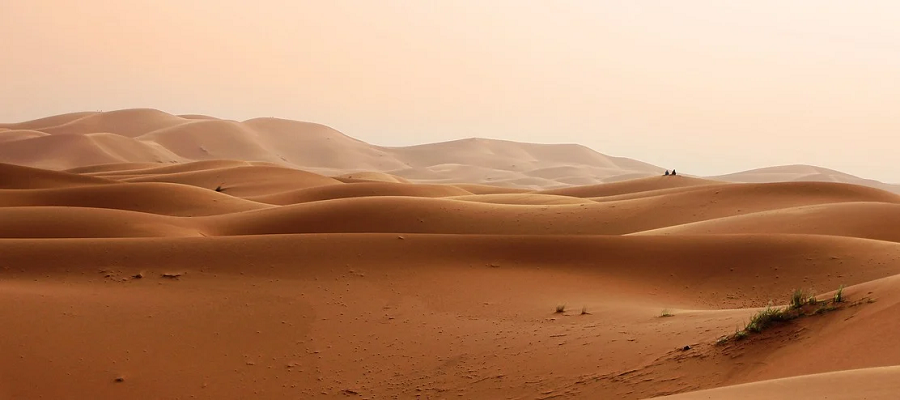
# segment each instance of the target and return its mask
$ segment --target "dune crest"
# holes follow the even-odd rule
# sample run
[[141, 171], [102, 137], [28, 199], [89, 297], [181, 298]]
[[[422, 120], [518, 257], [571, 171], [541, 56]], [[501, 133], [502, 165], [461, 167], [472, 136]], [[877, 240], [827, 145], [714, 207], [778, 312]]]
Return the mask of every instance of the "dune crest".
[[[0, 124], [0, 162], [49, 169], [63, 170], [126, 163], [187, 163], [196, 161], [228, 159], [269, 163], [347, 179], [378, 180], [396, 182], [479, 184], [533, 190], [559, 190], [563, 193], [575, 186], [588, 193], [591, 185], [628, 181], [630, 185], [641, 185], [632, 180], [661, 176], [664, 168], [633, 159], [605, 155], [578, 144], [539, 144], [480, 138], [473, 138], [403, 147], [378, 146], [361, 141], [321, 124], [273, 118], [256, 118], [244, 121], [231, 121], [203, 115], [174, 115], [153, 109], [125, 109], [116, 111], [71, 113], [25, 122]], [[756, 182], [811, 181], [849, 183], [900, 193], [900, 186], [865, 179], [820, 167], [793, 165], [752, 170], [709, 178], [705, 183], [724, 182]], [[692, 181], [688, 178], [669, 181], [669, 185], [657, 189], [704, 184], [702, 180]], [[582, 197], [607, 196], [619, 189], [613, 186], [603, 186], [608, 193]]]

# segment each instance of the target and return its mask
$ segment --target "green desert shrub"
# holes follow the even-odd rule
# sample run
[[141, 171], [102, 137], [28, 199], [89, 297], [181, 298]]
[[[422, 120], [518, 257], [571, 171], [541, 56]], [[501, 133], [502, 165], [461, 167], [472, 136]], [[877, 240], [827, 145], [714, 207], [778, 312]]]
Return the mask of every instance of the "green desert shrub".
[[751, 318], [744, 331], [749, 331], [758, 333], [761, 332], [776, 322], [788, 321], [794, 317], [784, 309], [775, 307], [767, 306], [765, 309], [760, 311]]
[[843, 302], [843, 295], [842, 293], [845, 285], [841, 285], [835, 294], [833, 299], [834, 303], [839, 303]]

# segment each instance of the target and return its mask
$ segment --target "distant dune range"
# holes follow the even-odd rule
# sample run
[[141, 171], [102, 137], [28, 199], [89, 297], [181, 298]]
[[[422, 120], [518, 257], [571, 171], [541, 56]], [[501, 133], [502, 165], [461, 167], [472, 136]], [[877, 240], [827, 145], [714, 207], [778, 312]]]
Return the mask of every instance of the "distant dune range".
[[[900, 332], [900, 197], [890, 186], [815, 167], [777, 167], [721, 177], [659, 176], [662, 169], [632, 160], [604, 156], [581, 146], [524, 144], [478, 139], [401, 148], [384, 148], [360, 142], [321, 125], [269, 119], [232, 122], [201, 116], [175, 116], [152, 110], [129, 110], [104, 113], [77, 113], [0, 127], [0, 302], [0, 373], [0, 398], [265, 398], [606, 398], [639, 399], [785, 398], [892, 399], [896, 396], [900, 348], [893, 343]], [[767, 304], [786, 305], [794, 289], [803, 289], [825, 302], [843, 285], [844, 304], [721, 344]]]
[[[54, 116], [27, 122], [0, 124], [0, 162], [47, 169], [62, 170], [122, 163], [165, 164], [212, 160], [240, 160], [286, 166], [332, 176], [346, 175], [371, 180], [407, 180], [420, 183], [474, 183], [530, 189], [544, 189], [612, 182], [663, 174], [663, 168], [631, 159], [604, 155], [581, 145], [569, 144], [535, 144], [486, 139], [468, 139], [406, 147], [382, 147], [362, 142], [323, 125], [272, 118], [258, 118], [241, 122], [196, 115], [177, 116], [150, 109], [128, 109], [108, 112], [84, 112]], [[817, 181], [859, 184], [900, 193], [900, 186], [886, 184], [819, 167], [796, 165], [760, 169], [710, 178], [718, 181], [745, 182]]]

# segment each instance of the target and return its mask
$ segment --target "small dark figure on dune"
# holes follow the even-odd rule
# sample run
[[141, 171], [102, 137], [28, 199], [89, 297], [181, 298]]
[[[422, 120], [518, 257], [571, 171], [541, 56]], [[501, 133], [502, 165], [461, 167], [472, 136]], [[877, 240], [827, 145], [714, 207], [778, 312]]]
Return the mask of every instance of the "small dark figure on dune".
[[675, 176], [676, 175], [678, 174], [676, 172], [673, 168], [671, 175]]
[[670, 174], [670, 173], [667, 169], [664, 174], [664, 176], [669, 176]]

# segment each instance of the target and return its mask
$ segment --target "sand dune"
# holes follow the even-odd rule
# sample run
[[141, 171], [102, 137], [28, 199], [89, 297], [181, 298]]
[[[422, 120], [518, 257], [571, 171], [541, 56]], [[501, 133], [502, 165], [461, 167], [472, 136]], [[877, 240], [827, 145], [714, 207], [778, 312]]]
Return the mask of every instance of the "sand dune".
[[[203, 115], [174, 115], [152, 109], [126, 109], [107, 112], [72, 113], [25, 122], [0, 124], [0, 162], [59, 170], [134, 162], [169, 163], [229, 159], [270, 163], [333, 176], [369, 174], [367, 180], [412, 181], [419, 183], [471, 183], [536, 190], [557, 189], [565, 191], [574, 186], [585, 186], [634, 180], [662, 175], [664, 168], [628, 158], [608, 156], [576, 144], [538, 144], [479, 138], [474, 138], [404, 147], [387, 147], [365, 143], [321, 124], [272, 118], [257, 118], [244, 121], [231, 121]], [[820, 167], [793, 165], [740, 172], [711, 178], [715, 181], [754, 182], [812, 181], [857, 184], [900, 193], [900, 186], [865, 179]], [[79, 138], [58, 138], [71, 135]], [[592, 188], [579, 189], [589, 193]]]
[[573, 144], [547, 145], [524, 143], [485, 139], [465, 139], [455, 141], [399, 148], [394, 148], [393, 151], [404, 155], [411, 167], [424, 167], [445, 164], [477, 165], [502, 170], [526, 170], [528, 165], [543, 162], [570, 163], [615, 169], [638, 170], [645, 172], [663, 172], [657, 167], [637, 161], [623, 158], [605, 156], [583, 146]]
[[33, 129], [42, 131], [52, 135], [63, 134], [112, 133], [130, 138], [134, 138], [153, 131], [166, 128], [185, 123], [185, 119], [158, 110], [146, 109], [128, 109], [106, 112], [91, 113], [56, 125], [34, 125]]
[[107, 209], [60, 207], [47, 206], [43, 207], [0, 207], [0, 217], [4, 221], [0, 229], [0, 238], [99, 238], [134, 237], [170, 237], [200, 236], [195, 230], [179, 226], [176, 220], [156, 215]]
[[[900, 332], [900, 232], [900, 196], [881, 184], [813, 167], [794, 166], [708, 179], [686, 176], [658, 176], [662, 169], [633, 160], [606, 156], [578, 145], [543, 145], [476, 139], [399, 148], [373, 146], [321, 125], [268, 118], [237, 122], [199, 115], [175, 116], [151, 109], [71, 114], [0, 126], [0, 159], [46, 169], [0, 163], [0, 301], [14, 306], [0, 308], [0, 333], [0, 398], [264, 398], [600, 398], [639, 399], [673, 395], [673, 399], [732, 398], [893, 398], [900, 352], [892, 341]], [[731, 336], [767, 305], [788, 305], [796, 288], [818, 296], [816, 303], [803, 306], [804, 315], [740, 339]], [[843, 302], [832, 302], [839, 287]]]
[[711, 179], [716, 179], [737, 182], [772, 182], [805, 181], [833, 182], [854, 184], [873, 187], [891, 192], [900, 193], [900, 185], [892, 184], [887, 184], [873, 180], [863, 178], [826, 168], [806, 165], [789, 165], [782, 166], [762, 168], [714, 177]]
[[158, 175], [209, 170], [236, 167], [245, 167], [258, 165], [258, 163], [244, 161], [230, 160], [212, 160], [208, 161], [201, 161], [169, 165], [165, 165], [141, 163], [109, 164], [71, 169], [66, 171], [96, 176], [107, 176], [112, 178], [125, 176]]
[[137, 139], [148, 142], [154, 142], [186, 159], [196, 160], [219, 159], [242, 159], [266, 161], [278, 160], [262, 145], [257, 140], [258, 134], [239, 122], [216, 120], [195, 120], [160, 129], [141, 135]]
[[596, 202], [603, 202], [629, 200], [671, 195], [678, 193], [687, 193], [701, 188], [706, 189], [711, 189], [715, 187], [722, 188], [727, 187], [732, 184], [723, 182], [717, 184], [675, 187], [665, 189], [647, 190], [630, 193], [626, 193], [614, 195], [591, 197], [586, 198]]
[[599, 203], [571, 203], [563, 205], [515, 205], [445, 199], [386, 196], [336, 199], [226, 216], [212, 223], [219, 234], [228, 235], [345, 232], [492, 234], [587, 234], [618, 235], [702, 221], [803, 205], [844, 202], [877, 201], [900, 203], [900, 196], [871, 189], [838, 184], [802, 183], [789, 185], [781, 184], [744, 185], [712, 190], [700, 190], [668, 196]]
[[118, 135], [103, 133], [88, 134], [48, 135], [4, 143], [0, 150], [0, 159], [13, 164], [52, 169], [68, 169], [86, 165], [107, 164], [129, 162], [175, 162], [182, 159], [167, 150]]
[[383, 149], [352, 138], [324, 125], [271, 118], [260, 118], [245, 121], [244, 124], [256, 130], [271, 149], [279, 149], [279, 158], [297, 166], [335, 169], [349, 172], [353, 170], [386, 171], [405, 167], [407, 163], [397, 159]]
[[78, 112], [72, 113], [51, 116], [30, 121], [14, 123], [0, 123], [0, 128], [11, 129], [32, 130], [36, 130], [58, 126], [89, 116], [96, 115], [96, 112]]
[[659, 399], [681, 400], [718, 399], [782, 399], [813, 398], [841, 400], [864, 399], [893, 399], [900, 390], [900, 367], [892, 366], [891, 367], [869, 368], [819, 374], [757, 382], [672, 396], [659, 397]]
[[561, 196], [535, 193], [499, 193], [495, 194], [484, 194], [468, 196], [455, 196], [451, 199], [477, 202], [498, 204], [521, 205], [543, 205], [586, 204], [592, 204], [593, 202], [589, 200], [565, 196]]
[[392, 196], [405, 196], [422, 198], [460, 196], [472, 194], [460, 188], [451, 186], [420, 184], [408, 184], [384, 182], [362, 182], [352, 184], [319, 186], [264, 196], [253, 197], [252, 200], [269, 204], [284, 205], [344, 198]]
[[31, 130], [16, 130], [0, 129], [0, 143], [12, 142], [16, 141], [36, 138], [50, 135], [43, 132]]
[[[639, 161], [603, 155], [583, 146], [531, 144], [484, 139], [473, 139], [408, 147], [382, 147], [359, 141], [323, 125], [272, 118], [259, 118], [240, 122], [195, 115], [176, 116], [152, 109], [130, 109], [113, 111], [69, 114], [21, 123], [0, 125], [8, 130], [29, 130], [33, 133], [8, 133], [4, 141], [37, 140], [36, 135], [46, 135], [51, 138], [26, 145], [51, 149], [52, 157], [43, 156], [47, 151], [0, 151], [0, 162], [54, 169], [69, 169], [103, 164], [129, 162], [155, 162], [162, 163], [225, 159], [268, 162], [335, 175], [351, 173], [387, 173], [403, 179], [413, 179], [423, 183], [490, 183], [531, 188], [552, 187], [582, 182], [593, 183], [624, 174], [657, 175], [662, 169]], [[101, 133], [122, 136], [116, 143], [88, 141], [83, 136]], [[81, 135], [82, 139], [62, 139], [57, 136]]]
[[364, 171], [365, 172], [350, 173], [335, 177], [335, 178], [344, 182], [352, 182], [369, 181], [382, 182], [405, 183], [411, 183], [411, 182], [403, 178], [385, 173]]
[[205, 115], [197, 114], [185, 114], [181, 115], [177, 115], [180, 117], [185, 119], [204, 120], [218, 120], [219, 118], [214, 117]]
[[653, 177], [623, 181], [613, 183], [547, 190], [542, 191], [541, 193], [548, 194], [587, 198], [592, 197], [602, 197], [628, 194], [632, 194], [666, 189], [710, 185], [716, 184], [721, 182], [710, 181], [701, 179], [679, 176], [658, 176]]
[[[124, 163], [102, 164], [84, 167], [78, 167], [64, 170], [64, 172], [95, 176], [107, 173], [111, 175], [120, 175], [135, 171], [152, 169], [156, 168], [160, 168], [158, 163], [129, 163]], [[180, 166], [184, 164], [176, 164]]]
[[[638, 234], [660, 235], [673, 234], [718, 234], [741, 233], [776, 233], [819, 234], [867, 238], [881, 240], [900, 241], [900, 230], [896, 229], [900, 221], [900, 204], [876, 203], [852, 203], [829, 204], [788, 208], [698, 222], [646, 231]], [[836, 225], [834, 221], [845, 221]]]
[[[633, 233], [705, 233], [713, 225], [724, 233], [830, 233], [870, 238], [894, 238], [890, 228], [875, 232], [869, 224], [892, 215], [900, 196], [875, 189], [843, 184], [806, 182], [796, 183], [707, 185], [706, 181], [677, 177], [671, 179], [663, 177], [609, 184], [610, 188], [588, 187], [572, 193], [585, 195], [654, 192], [653, 187], [666, 187], [683, 179], [686, 184], [701, 183], [690, 190], [623, 200], [596, 202], [574, 197], [546, 193], [475, 195], [458, 187], [377, 182], [346, 183], [327, 177], [282, 167], [249, 165], [229, 167], [233, 163], [207, 162], [141, 170], [125, 169], [125, 176], [103, 171], [104, 176], [128, 183], [110, 187], [8, 194], [0, 199], [9, 205], [60, 205], [111, 208], [183, 216], [214, 215], [188, 222], [197, 230], [210, 235], [250, 235], [308, 233], [423, 233], [549, 235], [617, 235]], [[862, 222], [843, 224], [837, 229], [824, 229], [828, 219], [848, 209], [835, 207], [841, 203], [869, 202], [874, 213], [863, 210], [847, 215], [860, 215]], [[788, 229], [784, 215], [799, 215], [809, 221], [809, 206], [826, 205], [837, 211], [822, 214], [813, 221]], [[271, 208], [263, 204], [283, 206]]]
[[230, 195], [239, 196], [256, 196], [332, 184], [343, 184], [335, 179], [303, 171], [285, 168], [260, 166], [239, 166], [233, 167], [207, 169], [199, 169], [191, 171], [162, 174], [136, 174], [118, 177], [123, 181], [130, 182], [162, 182], [175, 183], [213, 189], [220, 187]]
[[[893, 315], [900, 302], [900, 281], [897, 276], [893, 275], [888, 277], [865, 282], [848, 289], [848, 296], [865, 299], [865, 307], [859, 306], [838, 311], [837, 318], [800, 321], [794, 329], [814, 330], [817, 334], [805, 336], [806, 347], [795, 342], [781, 341], [778, 352], [769, 357], [772, 364], [758, 369], [744, 378], [748, 381], [753, 380], [775, 379], [783, 376], [798, 376], [869, 367], [879, 367], [897, 365], [896, 360], [900, 355], [900, 350], [890, 344], [890, 338], [900, 331], [900, 322]], [[830, 350], [810, 353], [807, 346]], [[850, 326], [842, 325], [841, 320], [852, 319], [854, 323]], [[796, 358], [801, 355], [805, 357], [804, 362]]]
[[[572, 201], [559, 205], [534, 204], [540, 197], [508, 198], [500, 203], [494, 194], [483, 202], [469, 195], [464, 200], [432, 198], [460, 195], [452, 190], [442, 192], [433, 187], [409, 187], [402, 196], [387, 184], [338, 184], [251, 198], [253, 202], [194, 187], [176, 190], [172, 185], [144, 183], [110, 187], [0, 194], [0, 200], [11, 206], [26, 204], [42, 206], [55, 205], [113, 208], [161, 214], [190, 216], [209, 215], [214, 216], [183, 222], [209, 235], [258, 235], [304, 233], [432, 233], [455, 234], [556, 235], [616, 235], [640, 232], [654, 235], [653, 229], [664, 229], [660, 232], [706, 233], [701, 222], [698, 229], [688, 224], [706, 221], [706, 226], [717, 226], [726, 233], [743, 233], [737, 228], [750, 224], [749, 233], [817, 233], [883, 239], [892, 239], [894, 235], [891, 229], [873, 230], [873, 223], [884, 223], [882, 219], [846, 224], [839, 228], [816, 230], [816, 226], [826, 224], [830, 215], [839, 214], [848, 208], [832, 207], [832, 211], [794, 229], [784, 228], [790, 219], [778, 217], [778, 213], [805, 215], [807, 211], [790, 209], [801, 199], [771, 195], [774, 201], [760, 202], [760, 196], [738, 195], [745, 203], [724, 204], [710, 202], [703, 196], [677, 196], [602, 203]], [[857, 210], [846, 215], [884, 218], [889, 215], [893, 219], [898, 204], [886, 203], [860, 208], [856, 201], [867, 197], [851, 197], [844, 200]], [[808, 204], [832, 203], [841, 197], [809, 199]], [[289, 205], [269, 209], [260, 203]], [[761, 219], [759, 212], [778, 210]], [[680, 212], [684, 208], [696, 209], [692, 214]]]
[[[670, 356], [645, 366], [627, 380], [635, 382], [631, 389], [641, 390], [644, 382], [674, 373], [676, 364], [665, 361], [677, 359], [677, 370], [696, 379], [693, 388], [700, 389], [716, 386], [741, 385], [714, 390], [695, 392], [672, 398], [707, 398], [712, 395], [726, 395], [745, 388], [747, 394], [782, 393], [784, 383], [818, 379], [825, 376], [834, 376], [837, 380], [842, 371], [851, 372], [858, 369], [896, 366], [899, 354], [886, 341], [900, 329], [896, 319], [889, 316], [896, 307], [900, 288], [896, 275], [863, 283], [848, 289], [847, 293], [859, 300], [829, 313], [830, 318], [802, 318], [774, 328], [755, 341], [741, 342], [700, 349], [696, 354], [684, 357]], [[865, 387], [848, 386], [842, 396], [858, 396], [866, 391]], [[862, 380], [877, 387], [885, 384], [879, 380], [865, 379], [875, 369], [857, 376]], [[731, 371], [722, 371], [716, 367], [731, 364]], [[833, 293], [826, 293], [820, 297], [827, 298]], [[701, 383], [712, 380], [719, 384]], [[740, 358], [740, 363], [728, 362]]]
[[500, 194], [523, 193], [527, 193], [532, 191], [526, 189], [495, 186], [491, 185], [473, 184], [453, 184], [452, 186], [458, 187], [475, 194]]
[[213, 191], [190, 186], [161, 183], [136, 183], [132, 184], [117, 184], [73, 187], [56, 189], [16, 190], [0, 190], [0, 207], [30, 207], [47, 206], [100, 208], [125, 210], [164, 215], [179, 216], [200, 216], [218, 214], [226, 214], [266, 208], [266, 205], [245, 200]]
[[100, 178], [61, 172], [38, 169], [7, 164], [0, 164], [0, 189], [30, 189], [45, 188], [68, 187], [90, 185], [95, 185], [115, 183], [112, 181]]

